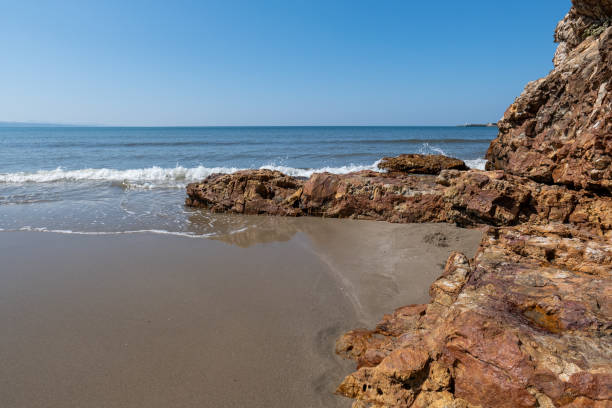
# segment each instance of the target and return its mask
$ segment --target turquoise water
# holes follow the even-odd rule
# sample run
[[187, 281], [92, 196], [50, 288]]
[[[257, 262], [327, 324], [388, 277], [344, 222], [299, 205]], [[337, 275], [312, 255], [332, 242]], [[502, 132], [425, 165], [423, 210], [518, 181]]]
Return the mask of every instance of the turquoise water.
[[279, 170], [291, 175], [307, 177], [318, 170], [340, 173], [365, 169], [375, 169], [379, 158], [406, 153], [440, 153], [464, 159], [469, 166], [479, 168], [484, 166], [483, 158], [490, 141], [496, 136], [497, 128], [437, 127], [234, 127], [137, 128], [101, 127], [0, 127], [0, 229], [7, 230], [31, 229], [86, 233], [114, 233], [147, 230], [186, 234], [208, 234], [211, 229], [209, 216], [183, 207], [185, 185], [216, 172], [229, 172], [246, 168], [267, 168]]

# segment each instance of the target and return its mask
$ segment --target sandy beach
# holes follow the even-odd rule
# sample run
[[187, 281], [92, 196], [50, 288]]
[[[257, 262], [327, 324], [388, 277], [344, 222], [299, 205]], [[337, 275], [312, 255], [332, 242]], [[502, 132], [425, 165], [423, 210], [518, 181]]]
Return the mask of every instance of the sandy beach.
[[252, 407], [349, 407], [351, 401], [333, 395], [334, 387], [353, 366], [333, 354], [333, 344], [338, 335], [347, 329], [371, 324], [394, 307], [427, 300], [427, 289], [452, 249], [474, 252], [481, 233], [475, 230], [463, 230], [447, 225], [400, 225], [364, 221], [254, 217], [236, 217], [231, 220], [259, 226], [219, 238], [224, 242], [150, 234], [93, 236], [32, 232], [0, 232], [1, 259], [0, 324], [3, 329], [0, 339], [0, 402], [3, 407]]

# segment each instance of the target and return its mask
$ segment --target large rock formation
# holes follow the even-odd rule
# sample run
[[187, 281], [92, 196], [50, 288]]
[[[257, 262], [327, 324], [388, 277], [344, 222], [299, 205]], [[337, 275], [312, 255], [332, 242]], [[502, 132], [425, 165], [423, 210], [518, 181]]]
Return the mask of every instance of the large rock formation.
[[562, 184], [577, 189], [587, 189], [610, 195], [612, 190], [612, 4], [609, 0], [575, 0], [573, 8], [557, 28], [555, 37], [559, 44], [554, 60], [556, 66], [547, 77], [529, 83], [523, 92], [508, 109], [499, 124], [499, 137], [492, 142], [487, 154], [488, 169], [502, 169], [510, 173], [527, 177], [539, 182]]
[[[547, 77], [529, 84], [499, 122], [499, 136], [492, 143], [487, 154], [489, 171], [461, 171], [445, 160], [408, 156], [385, 160], [387, 173], [367, 171], [345, 175], [315, 174], [308, 180], [295, 179], [278, 172], [254, 170], [227, 175], [215, 175], [187, 187], [187, 204], [221, 212], [299, 216], [349, 217], [400, 222], [450, 222], [465, 226], [489, 226], [473, 261], [456, 252], [448, 260], [443, 274], [430, 288], [430, 304], [405, 306], [386, 316], [374, 330], [357, 329], [338, 339], [336, 352], [357, 362], [357, 369], [338, 386], [338, 393], [356, 400], [353, 407], [612, 407], [612, 95], [612, 0], [574, 0], [574, 7], [556, 29], [556, 39], [560, 44], [554, 60], [555, 68]], [[412, 172], [440, 174], [436, 176], [405, 174]]]
[[413, 176], [365, 171], [341, 175], [326, 173], [314, 174], [306, 181], [286, 176], [278, 172], [267, 170], [250, 170], [227, 175], [211, 175], [201, 183], [193, 183], [187, 186], [187, 205], [208, 208], [213, 211], [246, 214], [260, 214], [298, 216], [307, 215], [341, 218], [354, 218], [391, 221], [396, 222], [415, 222], [442, 221], [442, 186], [438, 185], [433, 176]]
[[338, 389], [339, 393], [363, 401], [354, 407], [551, 407], [555, 406], [602, 407], [612, 406], [612, 290], [609, 273], [612, 267], [612, 246], [609, 239], [587, 233], [573, 226], [551, 224], [539, 227], [529, 226], [491, 228], [485, 235], [473, 262], [457, 252], [448, 259], [443, 275], [430, 287], [431, 303], [400, 308], [383, 319], [375, 330], [352, 330], [337, 341], [337, 353], [357, 361], [359, 369], [345, 379]]
[[473, 261], [458, 253], [449, 258], [443, 275], [430, 287], [431, 303], [407, 306], [385, 317], [375, 330], [352, 330], [337, 341], [337, 352], [358, 362], [358, 370], [346, 378], [337, 392], [357, 400], [353, 407], [612, 407], [612, 397], [612, 171], [612, 0], [574, 0], [574, 7], [557, 28], [556, 39], [560, 44], [554, 60], [555, 68], [546, 78], [530, 83], [499, 122], [500, 134], [488, 149], [488, 169], [500, 172], [441, 174], [445, 198], [458, 213], [445, 219], [476, 218], [490, 226]]
[[554, 185], [544, 185], [523, 177], [514, 176], [501, 171], [467, 171], [445, 170], [437, 177], [366, 171], [341, 175], [326, 173], [315, 174], [306, 181], [290, 177], [276, 171], [266, 170], [248, 170], [230, 174], [214, 174], [200, 183], [193, 183], [187, 186], [187, 205], [207, 208], [214, 212], [295, 216], [313, 215], [326, 217], [383, 220], [394, 222], [448, 222], [466, 226], [492, 225], [505, 226], [527, 222], [535, 224], [554, 222], [572, 222], [593, 230], [608, 230], [612, 225], [612, 200], [583, 191], [577, 191]]

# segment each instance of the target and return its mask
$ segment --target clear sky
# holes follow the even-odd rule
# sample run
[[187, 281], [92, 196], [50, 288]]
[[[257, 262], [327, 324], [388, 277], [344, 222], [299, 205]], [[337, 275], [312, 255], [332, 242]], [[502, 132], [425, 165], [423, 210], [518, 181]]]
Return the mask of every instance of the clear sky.
[[459, 1], [367, 0], [288, 0], [152, 1], [148, 0], [54, 1], [0, 0], [0, 121], [28, 121], [120, 125], [437, 125], [497, 121], [527, 82], [545, 75], [552, 67], [554, 27], [570, 8], [570, 0]]

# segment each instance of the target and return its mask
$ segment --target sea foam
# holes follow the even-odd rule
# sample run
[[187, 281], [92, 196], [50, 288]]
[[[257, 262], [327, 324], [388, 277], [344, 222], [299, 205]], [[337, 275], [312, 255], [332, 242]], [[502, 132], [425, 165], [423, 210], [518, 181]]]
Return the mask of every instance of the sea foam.
[[[190, 168], [179, 166], [172, 168], [164, 168], [155, 166], [149, 168], [120, 170], [116, 169], [91, 169], [66, 170], [61, 168], [50, 170], [41, 170], [34, 172], [20, 172], [0, 174], [0, 183], [9, 184], [69, 182], [106, 182], [117, 183], [129, 188], [183, 188], [187, 183], [201, 180], [214, 173], [232, 173], [242, 169], [234, 167], [207, 167], [201, 166]], [[376, 170], [378, 162], [368, 165], [349, 165], [338, 167], [325, 167], [310, 169], [304, 169], [272, 164], [263, 165], [259, 169], [277, 170], [294, 177], [310, 177], [313, 173], [324, 172], [343, 174], [363, 170]]]
[[[434, 145], [430, 145], [429, 143], [423, 143], [420, 148], [419, 151], [420, 154], [439, 154], [447, 156], [449, 155], [441, 148]], [[464, 160], [465, 163], [470, 169], [485, 170], [485, 167], [487, 160], [483, 158], [478, 158], [476, 159], [468, 159]]]
[[[220, 173], [229, 174], [243, 169], [235, 167], [210, 167], [200, 166], [189, 168], [178, 166], [171, 168], [164, 168], [155, 166], [149, 168], [120, 170], [103, 168], [97, 169], [90, 168], [86, 169], [70, 170], [59, 168], [52, 170], [41, 170], [34, 172], [26, 172], [4, 173], [0, 174], [0, 183], [9, 184], [72, 182], [106, 182], [117, 183], [127, 188], [183, 188], [187, 183], [201, 180], [214, 173]], [[377, 166], [379, 161], [369, 165], [358, 165], [352, 164], [336, 167], [324, 167], [307, 169], [278, 165], [273, 163], [264, 165], [258, 168], [279, 171], [293, 177], [309, 177], [314, 173], [327, 172], [337, 174], [344, 174], [364, 170], [378, 170]], [[470, 168], [479, 169], [484, 169], [485, 159], [464, 160]]]
[[468, 167], [472, 169], [485, 170], [485, 166], [487, 162], [487, 160], [483, 158], [479, 158], [477, 159], [467, 160], [463, 160]]

